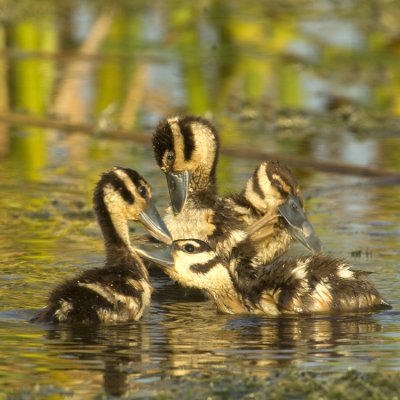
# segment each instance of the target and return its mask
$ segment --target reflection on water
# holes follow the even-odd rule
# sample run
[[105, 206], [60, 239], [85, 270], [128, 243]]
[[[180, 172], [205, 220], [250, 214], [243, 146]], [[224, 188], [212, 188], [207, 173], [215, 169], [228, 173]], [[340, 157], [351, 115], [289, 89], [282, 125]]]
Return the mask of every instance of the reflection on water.
[[[168, 195], [164, 177], [151, 161], [151, 152], [118, 143], [107, 143], [107, 152], [100, 157], [88, 158], [84, 165], [67, 158], [77, 169], [66, 172], [62, 167], [42, 170], [42, 182], [25, 182], [14, 177], [19, 175], [12, 162], [4, 162], [0, 169], [0, 175], [4, 183], [5, 197], [0, 199], [2, 222], [0, 241], [3, 251], [0, 267], [1, 310], [0, 315], [0, 379], [11, 390], [36, 384], [54, 385], [71, 390], [78, 396], [92, 396], [103, 391], [115, 395], [150, 390], [170, 377], [212, 376], [219, 373], [248, 371], [261, 377], [268, 376], [277, 370], [298, 367], [327, 372], [345, 370], [350, 367], [362, 370], [398, 370], [400, 358], [398, 310], [400, 299], [397, 289], [399, 254], [398, 204], [399, 188], [353, 185], [360, 180], [330, 176], [327, 184], [326, 175], [308, 174], [302, 177], [303, 188], [320, 187], [306, 203], [310, 218], [323, 240], [328, 253], [347, 258], [358, 268], [375, 272], [371, 277], [378, 288], [394, 307], [391, 311], [375, 314], [275, 318], [219, 315], [211, 302], [198, 292], [186, 290], [171, 282], [162, 274], [152, 270], [152, 282], [155, 289], [150, 309], [141, 322], [93, 329], [42, 326], [26, 323], [38, 307], [43, 306], [47, 294], [55, 284], [83, 269], [101, 265], [103, 258], [102, 240], [91, 211], [90, 193], [100, 172], [114, 165], [139, 165], [154, 187], [157, 204], [161, 211], [166, 204]], [[253, 168], [253, 161], [225, 159], [220, 164], [221, 191], [228, 185], [238, 188]], [[23, 185], [29, 191], [20, 190]]]
[[[169, 377], [197, 373], [205, 374], [250, 369], [254, 375], [267, 376], [277, 369], [298, 365], [308, 366], [324, 370], [343, 369], [362, 366], [367, 369], [365, 362], [374, 360], [372, 353], [367, 351], [368, 346], [373, 346], [382, 329], [379, 319], [372, 315], [352, 315], [291, 318], [232, 317], [217, 315], [209, 302], [191, 301], [191, 297], [186, 297], [184, 302], [166, 307], [155, 305], [140, 323], [126, 324], [99, 328], [28, 326], [24, 323], [25, 335], [20, 331], [11, 338], [6, 336], [6, 330], [14, 330], [18, 325], [14, 322], [3, 322], [11, 317], [3, 314], [0, 328], [2, 343], [7, 340], [9, 346], [18, 346], [18, 353], [13, 354], [14, 363], [23, 367], [18, 373], [22, 375], [30, 370], [29, 364], [35, 365], [36, 376], [28, 379], [46, 381], [45, 375], [49, 374], [58, 381], [61, 375], [68, 376], [68, 387], [82, 395], [91, 395], [101, 388], [110, 395], [123, 395], [129, 391], [150, 388], [152, 383]], [[390, 347], [390, 341], [384, 342], [380, 341], [380, 354], [386, 357]], [[34, 347], [23, 344], [27, 339], [38, 344]]]
[[[153, 160], [150, 148], [132, 141], [105, 140], [100, 136], [104, 128], [141, 129], [148, 137], [159, 119], [173, 113], [197, 113], [212, 115], [220, 130], [222, 146], [248, 147], [326, 161], [333, 160], [371, 167], [400, 170], [399, 122], [385, 114], [380, 118], [369, 118], [368, 110], [399, 114], [398, 21], [400, 17], [396, 2], [315, 2], [209, 1], [193, 4], [189, 2], [122, 2], [103, 9], [104, 2], [36, 2], [21, 0], [4, 10], [0, 24], [0, 116], [11, 111], [43, 118], [57, 118], [80, 123], [94, 122], [95, 128], [91, 135], [35, 127], [25, 123], [14, 126], [0, 122], [0, 249], [0, 386], [14, 390], [39, 384], [61, 387], [81, 399], [104, 393], [117, 396], [142, 391], [149, 398], [154, 388], [171, 377], [213, 376], [223, 372], [246, 371], [265, 377], [277, 370], [299, 367], [328, 372], [352, 367], [362, 370], [400, 370], [399, 278], [400, 248], [399, 217], [400, 189], [392, 185], [377, 186], [363, 178], [331, 175], [307, 169], [295, 170], [306, 197], [307, 211], [329, 254], [346, 258], [358, 268], [374, 272], [372, 280], [394, 308], [385, 313], [303, 317], [270, 318], [219, 315], [202, 294], [180, 288], [161, 274], [152, 274], [155, 290], [150, 311], [137, 323], [92, 329], [34, 325], [27, 322], [57, 283], [81, 270], [98, 266], [103, 262], [102, 240], [91, 209], [91, 193], [100, 173], [114, 165], [136, 168], [151, 182], [160, 211], [167, 203], [168, 194], [164, 178]], [[239, 190], [257, 164], [255, 160], [223, 156], [219, 159], [218, 172], [221, 193]]]
[[[298, 367], [328, 372], [356, 368], [362, 370], [398, 370], [400, 358], [399, 294], [397, 290], [400, 236], [398, 226], [400, 192], [398, 188], [353, 184], [360, 179], [332, 176], [313, 174], [300, 175], [303, 188], [319, 188], [306, 203], [309, 216], [330, 254], [347, 258], [358, 268], [374, 272], [372, 278], [377, 287], [393, 306], [393, 310], [384, 313], [325, 316], [276, 318], [218, 315], [212, 303], [199, 293], [180, 288], [160, 273], [152, 273], [152, 282], [155, 289], [150, 309], [141, 322], [93, 329], [42, 326], [26, 323], [36, 310], [44, 305], [46, 296], [55, 284], [83, 269], [101, 265], [103, 258], [102, 240], [91, 211], [90, 194], [100, 173], [112, 165], [138, 165], [154, 187], [157, 204], [161, 211], [166, 204], [168, 195], [164, 177], [154, 165], [150, 151], [119, 143], [107, 143], [105, 154], [87, 158], [87, 163], [81, 164], [71, 156], [61, 162], [78, 168], [66, 171], [62, 165], [42, 170], [41, 182], [27, 182], [19, 178], [19, 171], [8, 161], [0, 165], [0, 174], [5, 190], [0, 202], [1, 225], [0, 242], [3, 250], [0, 268], [1, 311], [0, 316], [0, 380], [11, 390], [36, 384], [53, 385], [71, 390], [78, 396], [92, 396], [103, 391], [115, 395], [154, 389], [155, 385], [168, 382], [168, 377], [212, 376], [219, 373], [248, 371], [261, 377], [268, 376], [277, 370]], [[254, 166], [252, 160], [234, 160], [227, 157], [220, 163], [221, 191], [231, 184], [236, 190], [246, 178]]]

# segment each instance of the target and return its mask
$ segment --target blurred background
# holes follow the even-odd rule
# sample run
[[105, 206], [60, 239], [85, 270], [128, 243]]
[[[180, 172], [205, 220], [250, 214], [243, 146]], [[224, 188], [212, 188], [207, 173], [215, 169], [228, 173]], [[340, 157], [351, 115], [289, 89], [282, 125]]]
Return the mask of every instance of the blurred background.
[[[43, 168], [50, 160], [53, 145], [47, 127], [57, 132], [84, 132], [93, 135], [110, 131], [141, 131], [150, 136], [158, 120], [168, 115], [183, 113], [201, 114], [212, 119], [219, 127], [225, 144], [254, 144], [254, 138], [267, 142], [264, 147], [276, 151], [280, 140], [284, 141], [285, 152], [378, 166], [399, 167], [400, 156], [399, 142], [392, 136], [399, 133], [397, 116], [400, 112], [400, 31], [398, 26], [400, 8], [395, 0], [339, 1], [246, 1], [201, 0], [195, 3], [175, 0], [149, 2], [145, 1], [8, 1], [2, 0], [0, 8], [0, 154], [4, 157], [17, 157], [26, 171]], [[85, 153], [77, 138], [77, 144], [69, 151]], [[54, 120], [66, 122], [67, 126], [54, 124]]]
[[[134, 0], [0, 0], [0, 388], [27, 398], [45, 396], [87, 398], [140, 392], [143, 398], [167, 389], [175, 399], [176, 384], [183, 384], [185, 394], [200, 376], [209, 379], [199, 385], [206, 391], [218, 386], [226, 394], [246, 376], [275, 377], [280, 386], [287, 375], [289, 387], [293, 379], [304, 380], [303, 370], [322, 374], [337, 388], [332, 373], [347, 371], [398, 373], [400, 362], [399, 283], [400, 245], [400, 6], [398, 0], [196, 0]], [[220, 131], [222, 153], [218, 166], [219, 192], [239, 191], [260, 160], [277, 157], [292, 167], [301, 184], [308, 215], [329, 254], [349, 260], [355, 267], [374, 272], [372, 280], [394, 309], [380, 314], [282, 318], [222, 316], [204, 298], [185, 292], [164, 277], [152, 280], [155, 291], [150, 310], [139, 323], [89, 330], [37, 326], [26, 322], [42, 306], [54, 285], [79, 271], [103, 264], [103, 243], [92, 212], [91, 195], [100, 173], [116, 164], [137, 169], [152, 183], [160, 213], [169, 201], [164, 177], [155, 164], [150, 143], [157, 121], [175, 114], [198, 114], [210, 119]], [[361, 377], [375, 390], [389, 386]], [[216, 384], [215, 377], [223, 374], [236, 379]], [[202, 389], [183, 398], [206, 398]], [[351, 391], [357, 378], [350, 374], [348, 380]], [[188, 377], [186, 381], [168, 380], [172, 377]], [[252, 393], [252, 380], [244, 393]]]

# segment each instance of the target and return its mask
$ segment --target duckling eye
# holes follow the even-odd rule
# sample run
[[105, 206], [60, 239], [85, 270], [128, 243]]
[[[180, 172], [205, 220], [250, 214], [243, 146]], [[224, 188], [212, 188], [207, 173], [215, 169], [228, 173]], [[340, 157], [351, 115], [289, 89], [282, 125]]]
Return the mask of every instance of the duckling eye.
[[138, 191], [140, 195], [144, 198], [145, 198], [147, 194], [147, 190], [145, 186], [140, 186], [139, 188], [138, 186]]
[[283, 188], [281, 182], [275, 179], [274, 181], [273, 179], [273, 183], [275, 187], [279, 190], [283, 190]]
[[169, 165], [171, 165], [175, 160], [175, 154], [172, 152], [168, 152], [166, 156], [166, 159]]
[[183, 246], [183, 250], [188, 253], [193, 253], [195, 251], [195, 247], [191, 244], [187, 244]]

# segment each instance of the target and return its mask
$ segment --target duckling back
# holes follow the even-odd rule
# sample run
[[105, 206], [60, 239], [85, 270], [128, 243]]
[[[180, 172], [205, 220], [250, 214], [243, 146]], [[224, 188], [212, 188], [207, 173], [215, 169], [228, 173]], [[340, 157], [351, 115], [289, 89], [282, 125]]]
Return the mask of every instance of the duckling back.
[[367, 310], [375, 310], [390, 307], [370, 281], [366, 272], [353, 270], [349, 264], [341, 260], [322, 255], [316, 255], [287, 259], [278, 258], [271, 263], [263, 266], [255, 266], [251, 264], [252, 244], [247, 240], [236, 247], [228, 261], [221, 258], [209, 244], [200, 240], [192, 239], [173, 241], [170, 255], [161, 257], [145, 255], [152, 261], [161, 266], [170, 277], [185, 286], [200, 289], [206, 292], [215, 303], [219, 311], [224, 313], [277, 315], [290, 314], [352, 312]]
[[369, 273], [362, 271], [353, 270], [349, 264], [341, 260], [322, 255], [314, 255], [308, 257], [304, 256], [295, 259], [277, 260], [266, 266], [251, 281], [240, 275], [238, 280], [243, 298], [247, 301], [250, 308], [254, 310], [266, 311], [277, 315], [282, 314], [347, 312], [391, 308], [369, 279]]
[[50, 295], [48, 299], [48, 304], [32, 321], [58, 323], [64, 322], [71, 323], [109, 323], [138, 320], [149, 305], [152, 290], [147, 270], [142, 261], [130, 244], [128, 224], [128, 220], [140, 221], [157, 237], [170, 237], [160, 217], [151, 200], [151, 189], [147, 182], [136, 171], [120, 167], [116, 167], [103, 174], [95, 189], [93, 198], [94, 208], [98, 222], [103, 234], [106, 253], [105, 267], [87, 270], [59, 285]]
[[66, 322], [70, 324], [89, 324], [112, 323], [139, 320], [150, 303], [152, 289], [147, 277], [142, 275], [136, 265], [129, 266], [125, 264], [118, 267], [112, 266], [87, 270], [78, 276], [63, 283], [50, 294], [47, 305], [32, 321], [37, 322], [61, 323]]

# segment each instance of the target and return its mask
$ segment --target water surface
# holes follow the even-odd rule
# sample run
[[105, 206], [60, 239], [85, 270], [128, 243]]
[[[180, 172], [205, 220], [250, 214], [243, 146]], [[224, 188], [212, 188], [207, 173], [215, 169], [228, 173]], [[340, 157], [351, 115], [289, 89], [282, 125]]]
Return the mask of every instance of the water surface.
[[[222, 147], [258, 149], [304, 159], [345, 163], [377, 169], [400, 171], [397, 39], [398, 13], [395, 2], [340, 3], [336, 2], [243, 2], [206, 1], [192, 6], [178, 1], [127, 4], [104, 8], [105, 2], [42, 2], [39, 8], [28, 1], [19, 1], [17, 7], [4, 7], [0, 38], [4, 50], [0, 58], [0, 111], [1, 116], [0, 135], [0, 251], [0, 397], [13, 391], [21, 396], [46, 396], [86, 398], [108, 395], [148, 398], [170, 389], [206, 378], [205, 388], [219, 376], [268, 378], [295, 370], [328, 377], [353, 369], [361, 373], [379, 372], [387, 376], [400, 372], [400, 273], [400, 186], [381, 183], [355, 175], [334, 174], [311, 168], [295, 168], [305, 199], [308, 214], [330, 255], [345, 258], [357, 268], [372, 271], [371, 280], [394, 307], [386, 312], [276, 318], [220, 315], [201, 293], [180, 288], [161, 274], [153, 274], [152, 281], [155, 290], [150, 309], [140, 322], [98, 328], [54, 327], [27, 322], [45, 303], [47, 295], [56, 284], [82, 270], [103, 264], [103, 244], [91, 207], [92, 190], [101, 173], [116, 164], [139, 170], [153, 186], [158, 209], [166, 207], [168, 196], [164, 178], [154, 162], [150, 145], [109, 137], [108, 130], [116, 128], [142, 133], [149, 138], [158, 120], [170, 114], [191, 113], [209, 116], [219, 129]], [[220, 193], [241, 189], [258, 162], [255, 158], [222, 156], [218, 168]], [[87, 133], [37, 124], [55, 118], [71, 124], [91, 123], [93, 128]], [[29, 123], [11, 123], [10, 113], [36, 118]], [[98, 36], [91, 37], [93, 24], [98, 23]], [[294, 245], [293, 254], [305, 253], [303, 248]], [[132, 238], [142, 230], [132, 225]]]

